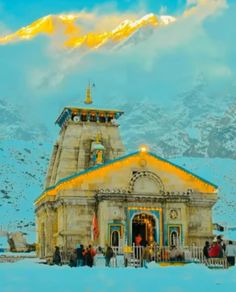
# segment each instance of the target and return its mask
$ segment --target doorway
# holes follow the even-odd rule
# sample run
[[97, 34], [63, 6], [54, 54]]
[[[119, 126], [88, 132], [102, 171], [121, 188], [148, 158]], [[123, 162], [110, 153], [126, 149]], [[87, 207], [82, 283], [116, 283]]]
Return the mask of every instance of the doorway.
[[135, 215], [132, 220], [132, 243], [135, 243], [135, 240], [136, 236], [140, 235], [142, 240], [141, 241], [141, 245], [145, 245], [147, 244], [149, 245], [157, 241], [156, 234], [156, 224], [155, 217], [152, 215], [145, 213], [142, 213]]

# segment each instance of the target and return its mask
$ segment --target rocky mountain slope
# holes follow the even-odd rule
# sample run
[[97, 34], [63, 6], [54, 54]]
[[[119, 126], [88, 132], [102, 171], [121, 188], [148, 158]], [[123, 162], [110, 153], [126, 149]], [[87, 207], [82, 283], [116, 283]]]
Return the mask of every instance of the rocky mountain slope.
[[120, 121], [122, 136], [128, 151], [134, 150], [141, 144], [146, 144], [150, 146], [150, 149], [167, 158], [179, 156], [196, 157], [215, 157], [236, 159], [236, 101], [235, 103], [236, 90], [230, 94], [217, 99], [215, 96], [208, 95], [204, 84], [199, 83], [191, 90], [182, 94], [173, 104], [167, 107], [161, 107], [156, 104], [148, 102], [138, 103], [128, 103], [118, 106], [126, 112]]
[[[120, 103], [115, 104], [114, 100], [98, 106], [105, 107], [118, 108], [124, 110], [125, 114], [119, 119], [121, 133], [128, 152], [136, 150], [140, 144], [146, 144], [150, 146], [150, 149], [167, 158], [179, 156], [196, 157], [218, 157], [223, 158], [236, 159], [236, 85], [229, 85], [228, 92], [217, 90], [210, 90], [208, 85], [203, 76], [198, 76], [192, 88], [184, 92], [166, 105], [164, 97], [157, 97], [157, 100], [152, 100], [147, 96], [143, 102], [137, 102], [134, 97], [129, 99], [128, 102]], [[50, 117], [43, 117], [38, 121], [33, 123], [25, 118], [18, 106], [12, 104], [2, 99], [0, 101], [0, 114], [1, 118], [0, 129], [0, 139], [3, 140], [42, 141], [48, 141], [52, 143], [55, 137], [56, 129], [52, 129], [54, 121], [59, 113], [54, 111], [59, 105], [52, 106]], [[39, 109], [42, 114], [44, 113], [43, 109]]]
[[0, 99], [0, 115], [1, 119], [0, 126], [0, 140], [10, 140], [14, 139], [22, 141], [42, 140], [48, 137], [47, 125], [41, 124], [36, 124], [28, 123], [21, 112], [21, 108], [19, 108], [19, 105], [11, 104], [13, 103], [3, 100], [5, 99]]
[[39, 196], [43, 189], [43, 183], [50, 152], [47, 143], [46, 145], [38, 142], [31, 142], [15, 140], [10, 141], [0, 141], [0, 212], [1, 216], [0, 223], [0, 230], [16, 231], [17, 230], [31, 235], [35, 229], [34, 210], [33, 203], [37, 196]]

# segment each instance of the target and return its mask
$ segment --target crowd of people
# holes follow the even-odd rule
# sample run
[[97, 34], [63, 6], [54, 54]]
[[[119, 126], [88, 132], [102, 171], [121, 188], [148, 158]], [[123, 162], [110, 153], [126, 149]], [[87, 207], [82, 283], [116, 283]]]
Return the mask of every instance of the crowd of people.
[[227, 245], [224, 242], [221, 236], [219, 235], [213, 239], [212, 244], [209, 243], [209, 241], [206, 241], [203, 249], [203, 253], [206, 260], [210, 258], [222, 258], [225, 256], [227, 257], [227, 261], [229, 266], [234, 266], [235, 264], [236, 250], [236, 248], [235, 244], [234, 246], [232, 241], [229, 241]]
[[[141, 260], [141, 266], [147, 268], [147, 263], [154, 260], [157, 261], [185, 261], [185, 253], [177, 245], [172, 245], [168, 248], [159, 248], [158, 244], [151, 244], [144, 240], [142, 238], [140, 234], [135, 237], [134, 242], [135, 247], [134, 253], [134, 257], [139, 260]], [[89, 245], [85, 248], [82, 244], [78, 244], [75, 249], [71, 253], [69, 259], [69, 267], [80, 267], [84, 266], [93, 267], [94, 265], [94, 259], [97, 254], [97, 256], [101, 255], [105, 260], [105, 266], [110, 268], [111, 260], [115, 254], [111, 246], [107, 245], [104, 251], [100, 246], [96, 249]], [[218, 237], [214, 238], [211, 244], [207, 240], [203, 249], [203, 254], [206, 260], [210, 258], [227, 258], [228, 266], [231, 266], [235, 265], [236, 249], [236, 245], [233, 245], [233, 241], [229, 241], [227, 245], [224, 242], [221, 236], [216, 236]], [[54, 251], [52, 263], [58, 265], [62, 265], [62, 260], [60, 248], [56, 246]]]
[[[103, 251], [101, 247], [98, 247], [98, 249], [93, 248], [92, 245], [87, 245], [89, 246], [85, 248], [82, 244], [78, 244], [75, 249], [71, 252], [69, 259], [69, 266], [72, 267], [80, 267], [84, 266], [93, 267], [94, 265], [94, 257], [98, 254], [103, 254], [105, 258], [105, 264], [108, 268], [110, 265], [110, 261], [114, 254], [113, 249], [109, 246], [106, 247], [105, 251]], [[62, 265], [62, 260], [60, 248], [56, 245], [55, 250], [53, 255], [53, 259], [52, 263], [56, 265]]]

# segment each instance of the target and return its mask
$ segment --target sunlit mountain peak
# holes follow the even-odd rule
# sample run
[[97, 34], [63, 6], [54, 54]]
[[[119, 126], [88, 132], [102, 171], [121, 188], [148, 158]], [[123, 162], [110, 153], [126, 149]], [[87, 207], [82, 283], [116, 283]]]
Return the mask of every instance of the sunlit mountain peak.
[[[69, 48], [77, 48], [83, 46], [96, 49], [109, 41], [116, 43], [124, 40], [141, 28], [149, 26], [156, 27], [164, 25], [168, 25], [176, 20], [173, 16], [161, 16], [159, 17], [152, 13], [143, 16], [134, 20], [127, 19], [122, 21], [115, 27], [111, 30], [112, 23], [107, 29], [90, 31], [84, 27], [86, 22], [94, 21], [94, 17], [80, 13], [70, 14], [48, 15], [41, 18], [26, 26], [21, 28], [15, 32], [6, 35], [0, 38], [0, 45], [4, 45], [16, 42], [30, 40], [40, 35], [46, 35], [52, 38], [57, 34], [62, 35], [62, 47]], [[79, 23], [81, 18], [87, 21], [82, 21], [83, 25]], [[99, 19], [95, 20], [99, 23]], [[85, 33], [84, 31], [89, 31]]]

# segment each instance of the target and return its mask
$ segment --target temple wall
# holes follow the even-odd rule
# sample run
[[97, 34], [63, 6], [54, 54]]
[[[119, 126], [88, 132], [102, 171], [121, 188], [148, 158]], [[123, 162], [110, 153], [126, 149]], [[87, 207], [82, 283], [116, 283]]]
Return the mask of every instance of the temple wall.
[[[113, 224], [122, 225], [122, 228], [125, 228], [126, 215], [125, 214], [124, 204], [122, 202], [112, 201], [103, 201], [99, 203], [98, 217], [99, 219], [99, 243], [101, 246], [105, 246], [107, 244], [111, 244], [110, 240], [109, 225], [115, 225]], [[120, 245], [125, 245], [125, 236], [124, 234], [120, 240]]]
[[57, 219], [56, 212], [52, 210], [44, 208], [40, 210], [37, 214], [37, 243], [38, 245], [37, 250], [37, 254], [38, 256], [43, 258], [48, 257], [52, 257], [53, 252], [55, 247], [57, 244], [56, 240], [57, 224]]
[[178, 227], [180, 232], [179, 236], [180, 238], [180, 244], [184, 245], [187, 243], [188, 231], [188, 215], [187, 210], [186, 203], [172, 202], [164, 204], [164, 208], [165, 212], [164, 211], [165, 231], [164, 245], [170, 245], [169, 238], [170, 227]]
[[44, 189], [48, 188], [50, 185], [51, 180], [52, 176], [53, 168], [56, 160], [58, 149], [58, 143], [55, 143], [54, 147], [53, 145], [53, 149], [51, 157], [48, 168], [46, 177], [44, 187]]
[[64, 246], [68, 249], [74, 249], [77, 244], [81, 244], [88, 245], [92, 240], [92, 236], [91, 229], [94, 206], [90, 205], [86, 204], [87, 205], [72, 205], [68, 204], [66, 205], [58, 207], [58, 239], [59, 245]]
[[190, 206], [189, 209], [189, 216], [188, 221], [189, 219], [188, 228], [188, 234], [189, 244], [202, 245], [204, 245], [205, 241], [208, 240], [212, 240], [213, 235], [212, 234], [212, 212], [211, 207], [197, 206]]
[[[144, 199], [138, 199], [136, 193], [134, 201], [125, 202], [121, 200], [104, 199], [99, 202], [97, 215], [99, 230], [99, 239], [95, 241], [93, 239], [92, 220], [94, 212], [94, 203], [90, 202], [85, 196], [80, 198], [78, 203], [73, 195], [75, 201], [68, 202], [64, 204], [59, 204], [55, 210], [47, 208], [41, 208], [37, 213], [38, 254], [41, 257], [51, 257], [55, 246], [58, 245], [63, 250], [70, 251], [75, 248], [78, 243], [86, 245], [93, 244], [103, 246], [110, 243], [110, 236], [111, 228], [121, 226], [122, 232], [122, 236], [120, 239], [120, 245], [125, 245], [129, 244], [131, 218], [128, 215], [128, 209], [137, 209], [142, 208], [141, 213], [148, 213], [154, 215], [148, 210], [160, 209], [163, 217], [158, 222], [159, 233], [160, 231], [160, 224], [162, 224], [162, 231], [163, 245], [170, 245], [170, 234], [171, 230], [178, 230], [180, 238], [180, 244], [187, 246], [193, 244], [202, 246], [205, 241], [212, 238], [212, 224], [211, 215], [212, 217], [211, 207], [202, 205], [201, 207], [182, 202], [149, 202]], [[131, 192], [129, 200], [134, 196]], [[147, 211], [144, 211], [146, 207]], [[173, 216], [173, 210], [175, 211]]]

